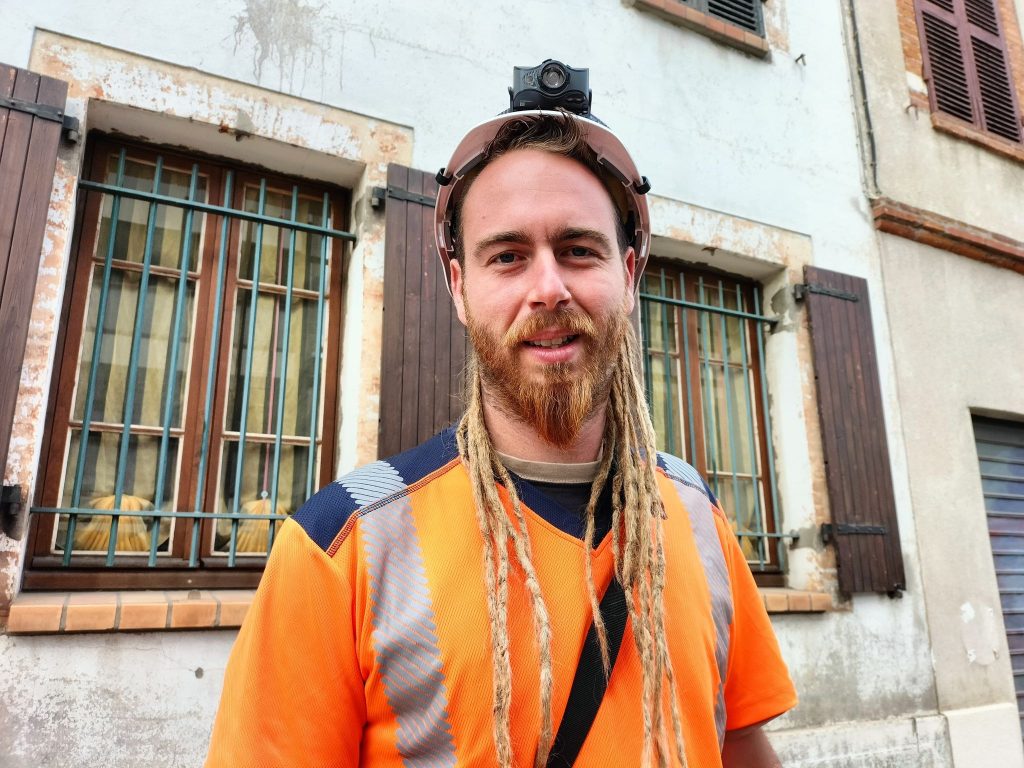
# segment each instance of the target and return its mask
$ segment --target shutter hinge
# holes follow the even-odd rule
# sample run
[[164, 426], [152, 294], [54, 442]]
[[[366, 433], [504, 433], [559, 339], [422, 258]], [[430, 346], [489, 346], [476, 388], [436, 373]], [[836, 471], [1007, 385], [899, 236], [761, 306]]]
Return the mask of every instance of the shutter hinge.
[[810, 283], [794, 284], [794, 296], [795, 300], [800, 301], [806, 299], [807, 295], [811, 293], [828, 296], [854, 302], [860, 301], [857, 295], [844, 291]]
[[67, 115], [64, 110], [49, 105], [39, 104], [15, 98], [0, 96], [0, 107], [10, 109], [29, 114], [37, 118], [60, 123], [64, 137], [71, 143], [77, 143], [80, 137], [80, 125], [77, 118]]
[[430, 207], [434, 207], [436, 203], [436, 198], [432, 196], [413, 193], [390, 184], [386, 189], [381, 187], [373, 187], [371, 190], [371, 207], [378, 209], [383, 207], [387, 198], [410, 202]]
[[25, 506], [22, 502], [22, 489], [20, 485], [3, 485], [0, 489], [0, 530], [12, 539], [19, 540], [24, 533], [25, 514], [23, 514]]
[[885, 526], [868, 524], [824, 523], [821, 527], [821, 534], [823, 543], [828, 544], [837, 536], [842, 535], [883, 535], [887, 534], [887, 530]]

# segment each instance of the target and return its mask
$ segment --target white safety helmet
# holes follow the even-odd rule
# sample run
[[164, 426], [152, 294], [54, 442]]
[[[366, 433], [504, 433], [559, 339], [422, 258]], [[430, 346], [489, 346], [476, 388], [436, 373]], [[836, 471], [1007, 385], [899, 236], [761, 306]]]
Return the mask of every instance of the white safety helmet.
[[[577, 120], [589, 147], [594, 151], [599, 166], [607, 172], [604, 181], [627, 228], [627, 237], [635, 252], [634, 288], [638, 285], [649, 255], [651, 235], [649, 209], [645, 196], [651, 185], [645, 176], [640, 175], [626, 148], [611, 130], [589, 113], [589, 108], [582, 114], [563, 110], [541, 109], [510, 110], [480, 124], [469, 131], [456, 148], [446, 167], [441, 169], [436, 176], [439, 185], [436, 202], [434, 236], [450, 294], [450, 260], [455, 258], [455, 234], [452, 220], [456, 202], [465, 194], [464, 182], [483, 159], [485, 150], [503, 126], [509, 123], [544, 116]], [[618, 195], [618, 183], [623, 189]]]

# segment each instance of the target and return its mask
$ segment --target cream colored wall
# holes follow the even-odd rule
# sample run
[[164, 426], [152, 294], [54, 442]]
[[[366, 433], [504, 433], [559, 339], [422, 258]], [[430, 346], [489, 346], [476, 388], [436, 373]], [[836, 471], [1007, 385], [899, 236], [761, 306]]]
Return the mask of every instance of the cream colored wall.
[[994, 718], [1002, 722], [1003, 738], [1016, 743], [1016, 759], [1020, 762], [1020, 730], [1015, 715], [1008, 719], [996, 705], [1015, 710], [1016, 704], [989, 539], [971, 420], [971, 413], [1024, 419], [1024, 278], [1010, 272], [903, 239], [882, 236], [882, 267], [895, 357], [908, 469], [919, 545], [940, 710], [946, 714], [954, 736], [958, 719]]
[[[852, 0], [861, 32], [860, 37], [871, 122], [878, 162], [878, 190], [886, 197], [1019, 240], [1024, 240], [1024, 164], [933, 128], [928, 110], [911, 106], [911, 90], [923, 96], [928, 92], [919, 75], [907, 73], [895, 3], [872, 0]], [[1024, 0], [1014, 0], [1018, 19], [1024, 19]]]
[[[1024, 765], [1019, 724], [986, 523], [971, 422], [971, 412], [1024, 420], [1024, 276], [896, 237], [880, 233], [881, 271], [898, 393], [901, 428], [917, 538], [939, 709], [949, 724], [953, 763], [958, 766]], [[867, 193], [931, 212], [1017, 240], [1024, 240], [1024, 163], [934, 129], [928, 110], [911, 106], [912, 92], [919, 100], [928, 94], [919, 74], [907, 73], [895, 3], [848, 0], [856, 15], [868, 103], [857, 104]], [[1015, 0], [1018, 18], [1024, 18], [1024, 0]], [[985, 748], [978, 749], [977, 733], [985, 733]], [[870, 167], [872, 149], [877, 157], [877, 171]]]

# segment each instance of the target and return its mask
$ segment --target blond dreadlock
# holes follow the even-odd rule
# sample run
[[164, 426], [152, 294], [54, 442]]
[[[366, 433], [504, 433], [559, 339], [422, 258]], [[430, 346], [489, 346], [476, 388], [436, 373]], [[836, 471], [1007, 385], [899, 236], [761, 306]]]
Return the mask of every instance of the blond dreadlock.
[[[606, 675], [610, 673], [607, 633], [602, 620], [590, 562], [598, 499], [612, 469], [612, 544], [616, 576], [624, 590], [635, 643], [642, 668], [644, 731], [642, 765], [668, 766], [673, 748], [683, 768], [686, 762], [674, 672], [666, 641], [664, 615], [665, 558], [662, 523], [664, 511], [655, 475], [655, 437], [638, 374], [636, 338], [628, 325], [611, 380], [605, 435], [605, 449], [586, 509], [584, 564], [586, 584]], [[457, 429], [458, 451], [468, 470], [485, 548], [484, 568], [494, 660], [493, 684], [494, 738], [500, 768], [513, 766], [510, 727], [512, 673], [508, 632], [508, 591], [509, 543], [513, 547], [530, 596], [540, 660], [540, 701], [541, 729], [535, 767], [545, 766], [553, 740], [551, 707], [553, 683], [551, 652], [551, 625], [532, 560], [529, 537], [516, 487], [493, 447], [484, 420], [481, 376], [477, 364], [471, 361], [467, 378], [467, 409]], [[500, 498], [495, 483], [496, 476], [507, 492], [514, 521]], [[670, 747], [664, 715], [667, 681], [672, 738]]]

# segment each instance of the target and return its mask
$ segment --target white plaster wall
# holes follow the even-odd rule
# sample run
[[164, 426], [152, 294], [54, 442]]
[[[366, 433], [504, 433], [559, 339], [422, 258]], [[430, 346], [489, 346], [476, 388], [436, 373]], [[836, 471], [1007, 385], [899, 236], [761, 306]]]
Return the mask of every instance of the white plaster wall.
[[304, 6], [297, 0], [226, 0], [149, 4], [144, 8], [124, 0], [78, 4], [63, 0], [43, 0], [32, 4], [10, 3], [0, 33], [0, 55], [10, 63], [26, 65], [35, 26], [137, 53], [415, 127], [414, 166], [431, 170], [446, 163], [456, 137], [478, 121], [506, 108], [512, 63], [535, 63], [551, 55], [591, 69], [595, 111], [622, 136], [659, 194], [812, 234], [834, 261], [846, 254], [856, 266], [869, 233], [857, 226], [865, 217], [857, 182], [859, 172], [838, 6], [809, 0], [769, 3], [765, 9], [781, 37], [768, 62], [749, 56], [641, 11], [595, 0], [426, 3], [404, 0], [370, 3], [330, 0], [307, 28], [301, 20], [257, 36], [245, 19], [262, 19], [260, 8]]
[[226, 660], [234, 632], [184, 632], [60, 637], [2, 637], [0, 643], [0, 764], [4, 768], [79, 768], [87, 766], [194, 768], [202, 764], [220, 690]]
[[[909, 590], [903, 601], [861, 596], [828, 615], [782, 617], [775, 622], [802, 699], [801, 707], [778, 723], [790, 754], [818, 765], [851, 765], [829, 724], [877, 717], [911, 718], [936, 706], [910, 502], [884, 296], [880, 292], [875, 239], [861, 187], [860, 168], [839, 4], [808, 0], [766, 3], [774, 49], [769, 60], [757, 59], [618, 3], [581, 0], [431, 4], [412, 1], [372, 3], [328, 1], [317, 19], [304, 18], [300, 2], [253, 0], [138, 4], [123, 0], [86, 4], [41, 0], [32, 4], [6, 3], [0, 28], [0, 60], [26, 67], [37, 29], [46, 29], [197, 70], [196, 74], [256, 85], [413, 128], [412, 165], [429, 170], [443, 165], [454, 142], [468, 126], [504, 108], [511, 67], [552, 56], [591, 68], [595, 111], [622, 136], [668, 209], [677, 201], [700, 208], [687, 232], [661, 223], [664, 241], [718, 247], [755, 258], [761, 243], [753, 234], [768, 229], [800, 233], [782, 247], [797, 249], [792, 260], [728, 265], [766, 281], [775, 311], [787, 314], [787, 324], [768, 343], [775, 437], [785, 510], [783, 529], [802, 531], [800, 546], [790, 554], [793, 586], [827, 587], [834, 579], [815, 533], [820, 509], [820, 456], [814, 446], [813, 378], [796, 336], [806, 319], [788, 296], [804, 262], [869, 278]], [[173, 719], [179, 743], [206, 744], [217, 683], [232, 633], [20, 640], [0, 637], [0, 692], [0, 755], [5, 737], [35, 741], [56, 757], [91, 750], [95, 737], [87, 723], [120, 716], [125, 728], [164, 730], [161, 717]], [[77, 660], [69, 673], [67, 659], [92, 658], [98, 645], [108, 650], [102, 680], [61, 701], [80, 728], [59, 731], [34, 727], [42, 703], [80, 673]], [[269, 7], [292, 8], [289, 22], [260, 26]], [[138, 745], [120, 741], [113, 751], [132, 764]], [[201, 695], [186, 674], [192, 664], [205, 668]], [[167, 709], [134, 706], [144, 688]], [[197, 751], [183, 756], [181, 764], [195, 764]], [[177, 765], [163, 756], [145, 764]], [[879, 756], [893, 747], [871, 742]], [[348, 287], [357, 291], [365, 270]]]

